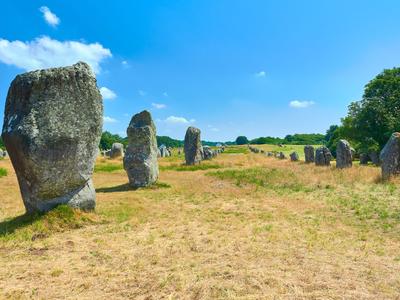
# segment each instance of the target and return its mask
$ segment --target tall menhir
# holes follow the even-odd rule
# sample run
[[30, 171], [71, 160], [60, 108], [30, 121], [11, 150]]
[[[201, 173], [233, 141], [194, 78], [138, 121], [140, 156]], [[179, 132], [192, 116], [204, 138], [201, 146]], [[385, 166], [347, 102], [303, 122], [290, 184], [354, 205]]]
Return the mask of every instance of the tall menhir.
[[102, 129], [103, 103], [94, 75], [86, 63], [80, 62], [72, 66], [41, 70], [25, 73], [17, 76], [11, 84], [7, 96], [2, 136], [18, 178], [20, 188], [26, 211], [30, 213], [37, 211], [47, 211], [59, 204], [64, 204], [83, 209], [93, 209], [95, 205], [95, 192], [92, 181], [92, 175]]

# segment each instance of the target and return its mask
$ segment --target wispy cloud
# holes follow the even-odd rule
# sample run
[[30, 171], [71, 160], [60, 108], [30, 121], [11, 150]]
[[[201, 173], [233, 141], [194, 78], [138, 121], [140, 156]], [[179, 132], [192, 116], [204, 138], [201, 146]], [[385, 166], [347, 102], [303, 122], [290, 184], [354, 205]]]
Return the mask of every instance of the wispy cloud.
[[125, 69], [131, 68], [130, 67], [130, 63], [129, 65], [128, 61], [124, 60], [121, 62], [122, 67]]
[[212, 125], [208, 125], [207, 127], [212, 131], [215, 132], [219, 132], [220, 131], [219, 128], [216, 127]]
[[104, 123], [115, 123], [119, 121], [113, 118], [108, 116], [104, 116], [103, 119]]
[[259, 78], [264, 77], [266, 76], [266, 72], [262, 70], [263, 71], [258, 71], [260, 72], [255, 73], [255, 77]]
[[55, 27], [60, 23], [60, 20], [57, 16], [57, 15], [52, 12], [51, 12], [49, 8], [45, 6], [41, 6], [39, 10], [42, 12], [44, 20], [45, 20], [50, 26]]
[[185, 124], [194, 123], [195, 121], [195, 119], [191, 119], [189, 120], [183, 117], [172, 116], [168, 116], [164, 121], [165, 123], [170, 124]]
[[71, 65], [79, 61], [83, 61], [89, 64], [95, 73], [99, 73], [101, 69], [99, 64], [105, 59], [112, 56], [111, 51], [98, 43], [87, 44], [75, 41], [58, 41], [45, 36], [27, 42], [23, 42], [18, 40], [13, 41], [9, 41], [5, 39], [0, 39], [0, 61], [8, 65], [13, 65], [28, 71], [33, 70], [53, 67], [57, 67]]
[[315, 102], [313, 101], [304, 101], [294, 100], [289, 103], [289, 105], [290, 107], [295, 108], [306, 108], [311, 106], [315, 104]]
[[103, 99], [110, 100], [115, 99], [117, 96], [115, 92], [111, 90], [106, 87], [101, 87], [100, 90], [101, 96], [102, 94]]
[[143, 91], [144, 90], [139, 90], [138, 93], [141, 97], [142, 95], [142, 97], [147, 95], [147, 92]]
[[155, 103], [150, 104], [155, 108], [158, 109], [162, 109], [166, 108], [166, 105], [165, 104]]
[[168, 97], [169, 96], [167, 92], [163, 92], [163, 96], [166, 97]]

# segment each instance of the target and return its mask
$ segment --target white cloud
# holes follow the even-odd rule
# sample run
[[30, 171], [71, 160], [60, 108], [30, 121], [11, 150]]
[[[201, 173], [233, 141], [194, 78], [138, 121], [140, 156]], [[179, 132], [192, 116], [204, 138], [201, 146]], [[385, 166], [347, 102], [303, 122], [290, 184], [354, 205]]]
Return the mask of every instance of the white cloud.
[[265, 77], [266, 76], [266, 72], [264, 71], [259, 71], [261, 72], [257, 72], [255, 75], [255, 77], [260, 78], [261, 77]]
[[138, 92], [141, 97], [142, 95], [142, 97], [147, 95], [147, 92], [143, 91], [144, 90], [139, 90]]
[[169, 116], [164, 121], [165, 123], [172, 124], [185, 124], [194, 123], [195, 121], [195, 119], [193, 119], [187, 120], [187, 119], [183, 117]]
[[115, 92], [111, 90], [106, 87], [101, 87], [100, 90], [101, 96], [102, 94], [103, 99], [106, 99], [111, 100], [116, 98], [117, 96]]
[[100, 73], [100, 64], [104, 59], [112, 56], [111, 51], [98, 43], [87, 44], [82, 42], [72, 41], [65, 41], [63, 42], [44, 36], [30, 41], [24, 42], [17, 40], [13, 41], [9, 41], [5, 39], [0, 39], [0, 61], [8, 65], [13, 65], [28, 71], [33, 70], [54, 67], [66, 66], [74, 64], [79, 61], [83, 61], [89, 64], [95, 73]]
[[316, 103], [312, 101], [302, 101], [294, 100], [289, 103], [289, 105], [290, 107], [295, 108], [306, 108]]
[[104, 123], [114, 123], [118, 122], [117, 120], [111, 117], [105, 116], [103, 118]]
[[154, 103], [150, 104], [155, 108], [157, 109], [161, 109], [166, 108], [166, 105], [164, 104]]
[[39, 10], [43, 13], [43, 17], [48, 24], [53, 27], [55, 27], [60, 23], [60, 19], [52, 12], [51, 12], [49, 8], [45, 6], [41, 6]]
[[126, 69], [130, 68], [130, 63], [129, 65], [128, 61], [124, 60], [121, 62], [123, 68]]

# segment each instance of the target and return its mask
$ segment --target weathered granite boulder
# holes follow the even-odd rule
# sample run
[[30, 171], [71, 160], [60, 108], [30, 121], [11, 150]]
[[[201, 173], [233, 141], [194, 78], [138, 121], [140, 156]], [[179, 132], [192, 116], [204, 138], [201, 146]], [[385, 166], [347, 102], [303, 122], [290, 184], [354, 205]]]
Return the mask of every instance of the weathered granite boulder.
[[212, 159], [214, 156], [213, 150], [208, 146], [203, 146], [203, 159], [208, 160]]
[[102, 98], [96, 84], [96, 80], [89, 66], [85, 63], [80, 62], [69, 67], [40, 70], [19, 75], [13, 80], [9, 89], [6, 104], [2, 136], [18, 178], [20, 188], [25, 207], [28, 213], [39, 211], [47, 211], [59, 204], [67, 204], [73, 207], [84, 209], [93, 209], [95, 205], [95, 192], [92, 181], [92, 175], [102, 130], [103, 110]]
[[320, 146], [322, 147], [317, 148], [315, 154], [315, 165], [320, 166], [330, 166], [330, 162], [332, 157], [330, 150], [325, 146]]
[[339, 168], [347, 168], [352, 167], [352, 153], [350, 145], [347, 140], [341, 139], [340, 139], [337, 144], [336, 153], [336, 167]]
[[315, 152], [314, 147], [310, 145], [306, 145], [305, 147], [304, 145], [305, 161], [307, 163], [313, 163], [315, 159]]
[[294, 152], [291, 153], [290, 156], [291, 161], [299, 161], [299, 157], [298, 153], [294, 151]]
[[110, 154], [110, 157], [114, 159], [115, 158], [122, 157], [124, 154], [124, 148], [123, 144], [119, 143], [113, 143], [112, 146]]
[[193, 165], [199, 163], [202, 159], [202, 150], [201, 139], [200, 134], [201, 136], [201, 131], [197, 128], [191, 126], [187, 129], [184, 142], [184, 149], [186, 164], [189, 165]]
[[394, 132], [382, 150], [380, 154], [382, 177], [383, 179], [387, 179], [392, 176], [400, 174], [400, 132]]
[[127, 129], [128, 144], [123, 163], [129, 179], [129, 185], [135, 188], [149, 186], [157, 181], [159, 173], [157, 157], [158, 150], [156, 136], [156, 128], [154, 124], [150, 113], [146, 110], [133, 116]]

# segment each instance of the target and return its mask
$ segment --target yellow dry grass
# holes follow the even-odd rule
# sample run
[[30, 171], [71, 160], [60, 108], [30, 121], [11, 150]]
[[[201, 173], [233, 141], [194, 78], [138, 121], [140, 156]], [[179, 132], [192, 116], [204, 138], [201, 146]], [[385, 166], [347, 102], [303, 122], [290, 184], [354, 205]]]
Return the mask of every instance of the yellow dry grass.
[[[398, 299], [400, 295], [400, 239], [399, 188], [396, 182], [380, 183], [378, 168], [356, 166], [346, 171], [278, 160], [257, 154], [223, 154], [209, 163], [221, 165], [222, 169], [190, 171], [165, 170], [160, 173], [160, 182], [166, 184], [150, 189], [129, 190], [126, 186], [127, 177], [123, 170], [95, 173], [94, 180], [97, 191], [97, 206], [94, 221], [78, 228], [58, 230], [39, 238], [26, 237], [26, 227], [19, 228], [9, 236], [0, 236], [0, 298], [21, 299], [302, 299]], [[0, 166], [8, 170], [8, 175], [0, 179], [0, 221], [21, 215], [24, 211], [15, 175], [9, 160], [2, 160]], [[238, 172], [250, 169], [262, 178], [264, 170], [276, 170], [274, 179], [265, 178], [267, 184], [261, 185], [237, 180]], [[160, 160], [160, 165], [165, 166], [180, 163], [181, 157], [174, 156]], [[121, 164], [120, 161], [107, 162], [99, 160], [98, 164]], [[287, 188], [292, 180], [297, 182], [296, 189]], [[206, 173], [220, 172], [218, 177]]]

